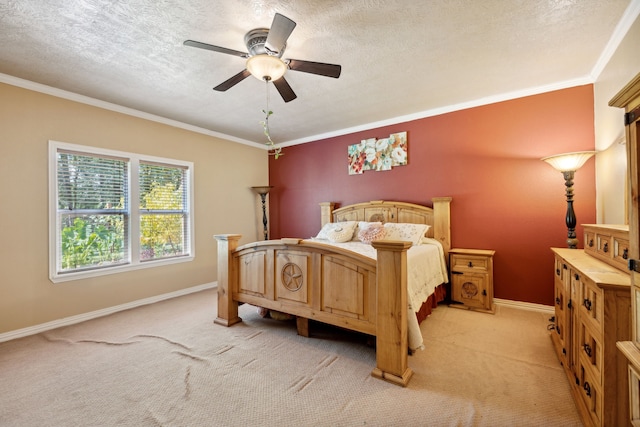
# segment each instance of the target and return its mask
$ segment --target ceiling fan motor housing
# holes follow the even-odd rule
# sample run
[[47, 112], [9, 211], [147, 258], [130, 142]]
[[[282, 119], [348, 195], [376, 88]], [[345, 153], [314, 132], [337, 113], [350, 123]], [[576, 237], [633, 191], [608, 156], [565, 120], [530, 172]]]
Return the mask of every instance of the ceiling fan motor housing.
[[279, 52], [275, 52], [268, 50], [265, 46], [266, 40], [270, 29], [264, 28], [257, 28], [250, 31], [246, 33], [244, 38], [246, 46], [250, 56], [265, 54], [276, 57], [281, 58], [286, 48], [286, 43], [283, 47]]

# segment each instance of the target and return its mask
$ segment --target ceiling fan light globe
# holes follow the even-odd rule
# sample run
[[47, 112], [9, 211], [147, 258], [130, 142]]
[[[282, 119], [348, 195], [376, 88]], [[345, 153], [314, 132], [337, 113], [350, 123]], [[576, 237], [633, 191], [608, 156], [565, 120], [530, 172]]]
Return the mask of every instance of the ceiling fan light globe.
[[261, 54], [250, 57], [247, 61], [246, 67], [253, 76], [262, 81], [267, 80], [275, 81], [281, 78], [285, 73], [287, 69], [287, 65], [278, 57], [265, 54]]

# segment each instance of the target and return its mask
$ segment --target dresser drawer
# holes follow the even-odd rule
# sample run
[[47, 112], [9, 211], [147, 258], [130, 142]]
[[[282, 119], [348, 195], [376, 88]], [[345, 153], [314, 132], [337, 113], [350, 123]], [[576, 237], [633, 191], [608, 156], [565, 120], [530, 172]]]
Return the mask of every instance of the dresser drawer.
[[610, 257], [611, 250], [612, 246], [612, 236], [610, 235], [596, 233], [596, 241], [595, 252], [603, 257]]
[[613, 260], [621, 265], [625, 268], [627, 267], [629, 256], [629, 239], [620, 238], [613, 235], [613, 250], [612, 257], [613, 255]]
[[575, 280], [574, 285], [578, 285], [579, 293], [579, 299], [577, 302], [577, 308], [579, 312], [580, 319], [591, 324], [595, 333], [602, 334], [602, 326], [604, 310], [603, 293], [601, 289], [595, 285], [595, 283], [585, 276], [575, 273], [572, 280]]
[[554, 274], [557, 279], [561, 281], [566, 283], [567, 279], [566, 277], [569, 271], [568, 265], [567, 265], [562, 258], [556, 255], [554, 259], [555, 262], [554, 267]]
[[589, 370], [584, 368], [584, 366], [580, 366], [579, 373], [579, 392], [594, 426], [602, 426], [603, 408], [603, 397], [597, 381], [593, 377]]
[[592, 330], [590, 325], [581, 321], [578, 330], [578, 346], [580, 365], [591, 372], [592, 376], [592, 382], [601, 387], [603, 360], [603, 349], [600, 340], [600, 334]]
[[585, 228], [584, 237], [584, 245], [585, 251], [589, 252], [588, 253], [597, 251], [596, 250], [596, 233], [595, 231], [591, 229]]

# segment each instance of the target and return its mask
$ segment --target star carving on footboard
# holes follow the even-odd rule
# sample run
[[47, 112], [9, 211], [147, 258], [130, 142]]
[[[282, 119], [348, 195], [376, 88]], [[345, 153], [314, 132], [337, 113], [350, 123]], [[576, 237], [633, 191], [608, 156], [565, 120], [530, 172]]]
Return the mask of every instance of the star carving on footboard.
[[303, 275], [302, 270], [297, 264], [293, 263], [287, 263], [282, 267], [281, 272], [281, 279], [284, 286], [290, 291], [295, 292], [301, 289], [303, 282]]

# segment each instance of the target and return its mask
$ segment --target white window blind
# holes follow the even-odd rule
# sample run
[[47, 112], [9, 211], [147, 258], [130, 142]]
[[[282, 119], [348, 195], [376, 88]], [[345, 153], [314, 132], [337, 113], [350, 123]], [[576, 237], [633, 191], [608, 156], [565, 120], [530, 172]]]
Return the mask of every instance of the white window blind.
[[50, 141], [50, 277], [55, 282], [112, 273], [119, 271], [193, 259], [192, 186], [193, 165], [189, 162], [140, 155]]
[[185, 255], [185, 248], [189, 247], [188, 195], [187, 193], [188, 183], [186, 179], [186, 169], [182, 167], [141, 162], [139, 169], [140, 195], [140, 257], [141, 261]]
[[60, 150], [57, 153], [57, 230], [59, 234], [59, 252], [57, 269], [59, 273], [112, 266], [129, 262], [127, 248], [126, 234], [129, 216], [128, 205], [128, 161], [123, 159], [109, 158]]

